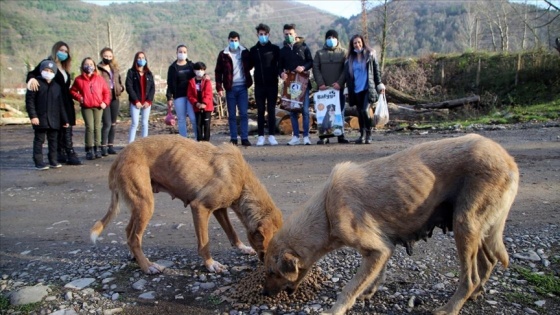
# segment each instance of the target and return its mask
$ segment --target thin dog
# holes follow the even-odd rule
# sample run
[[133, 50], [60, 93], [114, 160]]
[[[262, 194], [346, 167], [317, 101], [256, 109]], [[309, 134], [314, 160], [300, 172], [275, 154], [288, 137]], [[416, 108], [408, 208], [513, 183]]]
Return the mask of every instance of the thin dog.
[[314, 263], [330, 251], [345, 246], [355, 248], [363, 256], [361, 265], [352, 280], [343, 289], [328, 314], [343, 314], [352, 307], [357, 297], [370, 298], [384, 279], [386, 264], [398, 244], [405, 246], [410, 255], [415, 241], [431, 237], [434, 227], [453, 231], [460, 264], [459, 284], [455, 293], [444, 306], [435, 310], [434, 314], [458, 314], [468, 297], [474, 299], [483, 292], [483, 288], [498, 260], [506, 268], [509, 260], [502, 238], [506, 219], [518, 190], [519, 172], [513, 158], [498, 144], [484, 137], [474, 134], [456, 138], [424, 143], [386, 157], [359, 164], [347, 162], [336, 165], [323, 188], [307, 202], [305, 206], [291, 216], [270, 242], [265, 257], [265, 280], [263, 294], [273, 295], [284, 289], [293, 293]]
[[[111, 167], [108, 179], [111, 192], [111, 203], [105, 216], [94, 224], [91, 230], [91, 238], [94, 243], [107, 224], [119, 212], [119, 200], [123, 200], [131, 212], [131, 218], [126, 230], [127, 242], [131, 252], [142, 270], [148, 274], [160, 273], [165, 268], [148, 260], [142, 249], [142, 240], [143, 234], [154, 212], [154, 193], [165, 192], [183, 201], [185, 208], [190, 204], [198, 243], [198, 252], [208, 270], [218, 273], [226, 269], [224, 265], [212, 259], [209, 246], [208, 226], [210, 215], [213, 214], [225, 232], [231, 244], [247, 254], [258, 254], [259, 259], [263, 260], [267, 246], [273, 235], [282, 226], [282, 215], [265, 188], [261, 183], [236, 147], [230, 144], [224, 144], [217, 147], [207, 142], [198, 142], [175, 135], [157, 135], [138, 140], [125, 147], [119, 154]], [[227, 211], [228, 206], [232, 208], [246, 229], [251, 248], [243, 244], [238, 237], [229, 219]]]

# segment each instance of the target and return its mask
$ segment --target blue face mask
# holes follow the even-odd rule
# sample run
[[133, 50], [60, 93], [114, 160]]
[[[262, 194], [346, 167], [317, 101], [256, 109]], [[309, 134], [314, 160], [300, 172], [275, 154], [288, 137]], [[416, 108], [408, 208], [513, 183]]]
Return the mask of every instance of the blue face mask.
[[357, 53], [362, 53], [363, 52], [363, 48], [361, 49], [355, 49], [353, 50]]
[[147, 62], [145, 59], [138, 59], [137, 61], [137, 65], [141, 67], [145, 66]]
[[260, 43], [262, 44], [266, 44], [268, 41], [268, 35], [259, 35], [258, 38]]
[[229, 47], [231, 50], [235, 50], [238, 49], [239, 45], [239, 42], [231, 41], [229, 43]]
[[337, 44], [338, 43], [336, 38], [328, 38], [326, 41], [326, 45], [331, 48], [336, 46]]
[[68, 57], [68, 53], [60, 51], [59, 50], [56, 54], [57, 58], [62, 62], [65, 61]]

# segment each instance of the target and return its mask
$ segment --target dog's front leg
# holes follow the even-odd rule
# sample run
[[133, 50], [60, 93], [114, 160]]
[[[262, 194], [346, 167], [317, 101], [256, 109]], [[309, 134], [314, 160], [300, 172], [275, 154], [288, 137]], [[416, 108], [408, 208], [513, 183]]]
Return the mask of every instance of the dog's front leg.
[[366, 252], [362, 251], [362, 262], [356, 274], [352, 279], [343, 289], [332, 308], [324, 314], [342, 315], [353, 306], [357, 297], [368, 288], [379, 275], [385, 266], [392, 253], [391, 249], [387, 247], [371, 250]]
[[242, 253], [250, 255], [256, 255], [256, 251], [251, 247], [246, 245], [239, 239], [237, 234], [234, 229], [227, 213], [227, 208], [222, 208], [214, 211], [213, 213], [219, 223], [226, 234], [229, 240], [231, 245], [239, 249]]
[[218, 262], [213, 260], [211, 256], [209, 245], [208, 226], [210, 214], [209, 210], [201, 205], [194, 202], [192, 202], [191, 205], [193, 217], [193, 222], [194, 224], [198, 242], [198, 253], [203, 259], [205, 267], [211, 272], [219, 273], [226, 270], [226, 266], [223, 265]]

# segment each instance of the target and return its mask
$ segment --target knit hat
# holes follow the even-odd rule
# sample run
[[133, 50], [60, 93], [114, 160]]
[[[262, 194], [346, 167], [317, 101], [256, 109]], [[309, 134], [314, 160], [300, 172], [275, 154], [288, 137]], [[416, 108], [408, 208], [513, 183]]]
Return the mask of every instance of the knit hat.
[[333, 30], [328, 30], [326, 34], [325, 39], [326, 39], [332, 36], [333, 37], [337, 39], [338, 39], [338, 35], [337, 31]]
[[55, 63], [53, 61], [49, 60], [45, 60], [41, 62], [40, 67], [40, 71], [42, 71], [46, 68], [48, 68], [52, 70], [55, 75], [57, 72], [57, 67]]

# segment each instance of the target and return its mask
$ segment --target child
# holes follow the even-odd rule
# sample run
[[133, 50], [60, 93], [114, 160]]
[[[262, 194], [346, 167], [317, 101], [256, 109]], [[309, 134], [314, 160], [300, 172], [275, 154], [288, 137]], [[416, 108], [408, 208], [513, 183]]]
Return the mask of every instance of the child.
[[85, 141], [86, 155], [86, 160], [91, 160], [102, 157], [101, 146], [101, 139], [102, 119], [103, 111], [111, 102], [112, 97], [110, 89], [104, 79], [99, 74], [94, 62], [91, 58], [87, 57], [82, 61], [80, 69], [82, 74], [76, 78], [70, 90], [73, 99], [79, 102], [86, 129]]
[[193, 106], [195, 112], [197, 125], [197, 141], [210, 141], [210, 132], [211, 116], [214, 108], [213, 103], [213, 98], [212, 85], [210, 80], [204, 78], [206, 66], [203, 62], [198, 62], [192, 65], [196, 76], [189, 81], [189, 87], [187, 91], [189, 101]]
[[64, 108], [64, 104], [60, 87], [53, 79], [57, 71], [57, 67], [53, 60], [44, 60], [40, 65], [41, 76], [36, 78], [39, 82], [39, 86], [37, 91], [27, 90], [26, 97], [26, 108], [35, 133], [33, 144], [33, 158], [36, 170], [45, 170], [49, 168], [43, 161], [43, 146], [46, 135], [48, 143], [48, 159], [51, 168], [58, 168], [62, 166], [57, 161], [57, 143], [58, 131], [60, 127], [67, 128], [69, 126], [67, 114]]

